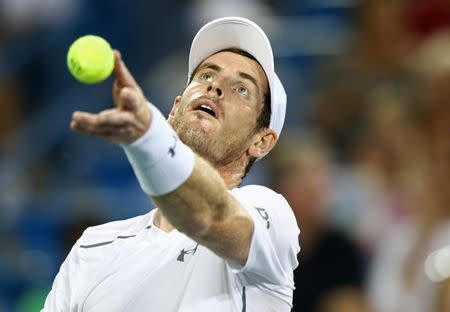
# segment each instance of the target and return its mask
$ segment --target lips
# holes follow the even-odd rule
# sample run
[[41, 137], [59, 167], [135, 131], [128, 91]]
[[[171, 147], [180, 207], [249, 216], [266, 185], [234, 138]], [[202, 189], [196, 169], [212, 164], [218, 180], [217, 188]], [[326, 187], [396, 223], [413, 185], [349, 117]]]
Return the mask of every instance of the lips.
[[220, 111], [220, 108], [218, 104], [214, 101], [206, 97], [200, 97], [194, 101], [192, 108], [192, 110], [197, 111], [202, 111], [208, 114], [217, 119], [218, 119]]
[[214, 111], [210, 106], [206, 104], [202, 104], [197, 110], [200, 110], [205, 112], [213, 116], [214, 117], [216, 117], [216, 113]]

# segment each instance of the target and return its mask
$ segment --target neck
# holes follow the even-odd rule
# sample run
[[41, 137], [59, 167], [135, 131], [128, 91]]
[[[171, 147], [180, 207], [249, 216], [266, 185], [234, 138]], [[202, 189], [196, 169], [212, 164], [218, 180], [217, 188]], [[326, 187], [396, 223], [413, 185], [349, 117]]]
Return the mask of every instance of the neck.
[[240, 167], [238, 168], [233, 165], [227, 165], [225, 166], [216, 168], [220, 175], [224, 181], [228, 189], [232, 189], [236, 187], [241, 184], [244, 177], [245, 167], [243, 168]]
[[165, 232], [169, 232], [173, 230], [174, 228], [170, 222], [166, 219], [159, 208], [157, 208], [154, 218], [154, 220], [153, 222], [156, 227]]
[[236, 187], [241, 184], [245, 174], [245, 169], [249, 161], [249, 157], [245, 152], [241, 157], [229, 163], [225, 164], [211, 164], [218, 172], [224, 181], [228, 189], [230, 190]]

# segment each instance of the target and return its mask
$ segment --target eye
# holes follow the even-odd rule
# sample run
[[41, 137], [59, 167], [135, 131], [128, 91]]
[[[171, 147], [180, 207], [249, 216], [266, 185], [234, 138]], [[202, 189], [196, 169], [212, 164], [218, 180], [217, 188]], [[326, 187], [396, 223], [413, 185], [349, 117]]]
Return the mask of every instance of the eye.
[[212, 77], [213, 78], [211, 74], [208, 72], [204, 72], [206, 73], [202, 73], [200, 76], [201, 79], [209, 82], [212, 81]]
[[240, 86], [242, 87], [238, 87], [237, 89], [238, 93], [242, 95], [247, 96], [248, 94], [249, 93], [247, 88]]

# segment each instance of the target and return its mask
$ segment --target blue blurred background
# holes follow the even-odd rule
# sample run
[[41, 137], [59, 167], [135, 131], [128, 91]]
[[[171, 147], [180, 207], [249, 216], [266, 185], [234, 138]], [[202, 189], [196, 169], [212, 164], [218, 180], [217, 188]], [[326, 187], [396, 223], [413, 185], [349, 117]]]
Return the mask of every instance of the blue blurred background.
[[269, 185], [285, 196], [292, 205], [302, 232], [293, 311], [342, 311], [417, 312], [450, 311], [450, 287], [446, 283], [432, 284], [423, 273], [423, 261], [429, 252], [450, 243], [450, 31], [450, 1], [444, 0], [226, 0], [176, 0], [154, 1], [92, 0], [0, 0], [0, 311], [39, 311], [60, 265], [75, 241], [88, 226], [144, 214], [153, 206], [140, 189], [123, 152], [118, 146], [70, 132], [69, 123], [73, 110], [96, 112], [111, 106], [112, 77], [98, 85], [82, 85], [71, 77], [66, 66], [66, 52], [71, 43], [81, 35], [96, 34], [105, 38], [117, 49], [151, 101], [167, 114], [175, 96], [182, 92], [187, 78], [187, 60], [191, 39], [205, 22], [217, 17], [231, 15], [251, 18], [265, 29], [272, 43], [278, 73], [288, 93], [288, 107], [284, 132], [276, 150], [254, 167], [244, 182]]

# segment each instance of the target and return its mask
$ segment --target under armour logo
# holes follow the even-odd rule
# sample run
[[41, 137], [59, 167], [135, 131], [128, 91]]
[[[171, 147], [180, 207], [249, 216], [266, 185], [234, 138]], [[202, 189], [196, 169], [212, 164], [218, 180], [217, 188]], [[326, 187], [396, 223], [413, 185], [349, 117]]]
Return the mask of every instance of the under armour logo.
[[185, 250], [184, 247], [177, 258], [177, 261], [184, 262], [184, 256], [187, 255], [191, 255], [195, 254], [196, 251], [198, 247], [198, 244], [196, 244], [196, 246], [192, 249]]
[[173, 146], [171, 147], [169, 147], [168, 153], [172, 156], [170, 157], [174, 157], [175, 155], [175, 150], [177, 142], [178, 141], [176, 136], [174, 135], [173, 134], [174, 141], [175, 141]]
[[267, 221], [266, 228], [268, 229], [270, 228], [269, 217], [268, 213], [267, 212], [264, 208], [256, 207], [255, 208], [263, 219], [266, 221]]

